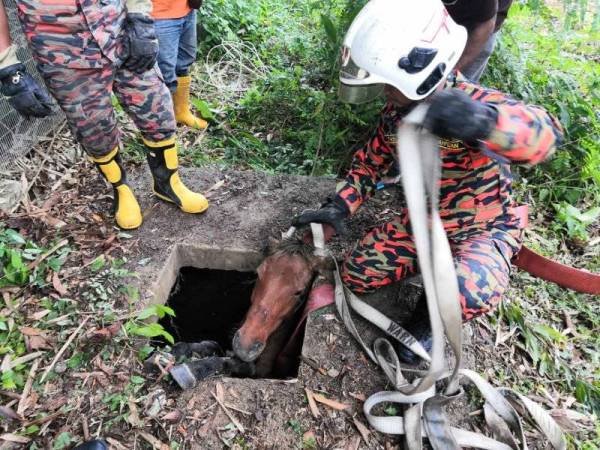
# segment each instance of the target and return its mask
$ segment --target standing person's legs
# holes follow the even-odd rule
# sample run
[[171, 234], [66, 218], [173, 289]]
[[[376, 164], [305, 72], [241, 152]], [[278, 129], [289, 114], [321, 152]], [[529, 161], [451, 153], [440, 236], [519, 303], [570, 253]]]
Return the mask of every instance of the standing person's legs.
[[176, 73], [177, 77], [188, 76], [191, 65], [196, 61], [197, 51], [197, 10], [192, 10], [188, 15], [183, 18], [182, 28], [179, 43], [176, 65]]
[[140, 74], [131, 71], [122, 66], [115, 73], [114, 92], [122, 106], [140, 131], [145, 141], [157, 142], [173, 138], [176, 130], [176, 123], [173, 115], [172, 98], [156, 65], [154, 68]]
[[114, 212], [117, 225], [125, 229], [131, 229], [139, 227], [142, 221], [141, 211], [133, 193], [128, 185], [118, 152], [120, 143], [120, 135], [110, 96], [113, 89], [114, 68], [111, 64], [97, 69], [76, 69], [41, 66], [40, 72], [44, 78], [49, 90], [65, 113], [72, 134], [97, 166], [103, 176], [112, 184], [114, 193]]
[[176, 19], [159, 19], [155, 20], [155, 28], [159, 43], [159, 54], [157, 60], [160, 69], [166, 85], [171, 92], [175, 91], [177, 87], [177, 76], [176, 71], [180, 42], [183, 26], [184, 18]]
[[470, 65], [466, 67], [460, 72], [471, 81], [478, 83], [488, 63], [490, 57], [495, 47], [497, 38], [497, 32], [493, 32], [489, 37], [480, 53]]
[[188, 189], [179, 178], [177, 148], [175, 140], [175, 134], [176, 124], [173, 109], [171, 96], [161, 77], [157, 65], [156, 67], [141, 74], [134, 73], [123, 67], [117, 70], [114, 87], [115, 93], [121, 104], [135, 123], [142, 135], [143, 141], [147, 149], [147, 158], [154, 180], [154, 192], [161, 199], [177, 204], [184, 212], [193, 213], [204, 212], [208, 207], [208, 202], [205, 197]]
[[196, 27], [197, 17], [197, 10], [192, 10], [188, 15], [183, 18], [175, 71], [177, 76], [177, 88], [173, 95], [175, 112], [177, 123], [186, 125], [192, 128], [199, 129], [204, 129], [208, 126], [207, 122], [193, 115], [190, 109], [190, 101], [191, 79], [189, 75], [189, 69], [196, 59], [197, 45], [197, 31]]
[[50, 92], [57, 101], [66, 116], [67, 122], [74, 137], [82, 146], [87, 154], [93, 157], [101, 157], [106, 155], [119, 145], [120, 135], [111, 100], [114, 71], [111, 65], [96, 69], [73, 69], [61, 67], [40, 66], [40, 72], [43, 77]]

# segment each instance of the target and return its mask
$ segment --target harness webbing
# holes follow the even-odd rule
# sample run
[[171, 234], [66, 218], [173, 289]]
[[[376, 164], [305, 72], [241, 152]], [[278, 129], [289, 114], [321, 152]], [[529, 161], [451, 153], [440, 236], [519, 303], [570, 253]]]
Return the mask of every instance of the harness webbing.
[[[449, 244], [438, 210], [441, 163], [437, 138], [420, 127], [428, 106], [420, 105], [406, 116], [398, 132], [397, 154], [401, 169], [403, 186], [417, 250], [419, 267], [423, 278], [433, 336], [433, 345], [430, 357], [414, 338], [400, 326], [361, 300], [343, 285], [338, 269], [335, 274], [336, 285], [335, 292], [336, 307], [346, 327], [373, 361], [380, 366], [396, 390], [379, 392], [367, 398], [362, 409], [371, 427], [383, 433], [404, 435], [408, 450], [422, 449], [422, 439], [427, 438], [434, 450], [449, 450], [468, 447], [492, 450], [524, 450], [528, 449], [521, 420], [513, 405], [519, 404], [556, 450], [566, 449], [566, 442], [562, 430], [545, 410], [525, 397], [510, 389], [494, 387], [475, 372], [461, 368], [462, 356], [462, 324], [457, 277]], [[496, 439], [450, 426], [442, 407], [463, 393], [458, 385], [461, 378], [468, 380], [479, 390], [485, 401], [485, 418]], [[429, 370], [421, 372], [401, 366], [392, 344], [385, 338], [375, 339], [372, 349], [364, 342], [355, 326], [351, 314], [352, 310], [429, 362]], [[372, 410], [380, 403], [399, 403], [407, 406], [403, 416], [376, 416]], [[453, 352], [449, 368], [444, 351], [445, 336]], [[416, 373], [418, 378], [410, 384], [403, 374], [408, 372]], [[436, 382], [446, 380], [444, 393], [436, 392]]]

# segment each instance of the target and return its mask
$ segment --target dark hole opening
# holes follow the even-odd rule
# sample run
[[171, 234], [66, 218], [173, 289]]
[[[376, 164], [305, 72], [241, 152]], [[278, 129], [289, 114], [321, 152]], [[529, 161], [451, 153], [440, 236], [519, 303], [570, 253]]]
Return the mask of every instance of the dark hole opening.
[[[182, 267], [166, 303], [175, 311], [175, 317], [166, 316], [158, 322], [174, 337], [175, 342], [199, 342], [209, 340], [216, 341], [231, 357], [232, 353], [232, 340], [235, 333], [241, 325], [250, 306], [250, 300], [256, 277], [254, 272], [187, 267]], [[275, 370], [266, 376], [270, 378], [285, 378], [297, 375], [299, 366], [299, 355], [302, 348], [294, 348], [294, 356], [297, 361], [294, 367], [288, 368], [283, 372]], [[263, 354], [267, 358], [272, 343], [270, 339]], [[301, 311], [291, 320], [295, 323], [299, 318]], [[165, 345], [164, 341], [159, 344]]]
[[176, 342], [198, 342], [206, 340], [216, 340], [224, 350], [231, 350], [231, 342], [233, 335], [242, 322], [250, 306], [250, 299], [256, 276], [254, 272], [245, 272], [188, 267], [183, 267], [180, 271], [166, 303], [177, 313], [174, 318], [165, 317], [160, 322], [167, 331], [174, 336]]

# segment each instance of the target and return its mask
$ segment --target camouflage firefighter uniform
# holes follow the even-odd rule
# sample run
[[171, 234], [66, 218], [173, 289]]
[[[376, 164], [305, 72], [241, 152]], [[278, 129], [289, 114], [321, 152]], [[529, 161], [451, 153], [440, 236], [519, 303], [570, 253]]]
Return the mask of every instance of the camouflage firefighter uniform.
[[[447, 87], [454, 87], [465, 92], [474, 100], [493, 105], [498, 112], [497, 126], [486, 142], [473, 143], [441, 139], [442, 174], [440, 182], [440, 213], [454, 255], [459, 284], [463, 318], [467, 320], [489, 311], [497, 304], [508, 285], [511, 259], [520, 248], [522, 224], [512, 198], [510, 162], [536, 164], [551, 154], [562, 139], [562, 131], [558, 122], [540, 108], [523, 104], [499, 92], [470, 83], [459, 75], [448, 80]], [[355, 292], [364, 293], [399, 280], [416, 271], [416, 253], [406, 210], [391, 221], [372, 230], [359, 242], [346, 258], [343, 269], [343, 281]], [[355, 155], [348, 176], [337, 186], [337, 193], [352, 213], [376, 191], [377, 184], [394, 164], [396, 129], [406, 112], [388, 103], [383, 110], [380, 122], [372, 138]]]
[[[188, 189], [179, 178], [177, 148], [174, 136], [176, 128], [172, 99], [156, 63], [158, 47], [153, 20], [150, 16], [152, 5], [151, 0], [17, 0], [18, 16], [39, 70], [49, 90], [64, 112], [72, 133], [113, 188], [115, 221], [123, 229], [133, 229], [140, 226], [143, 219], [139, 205], [127, 181], [119, 156], [120, 134], [112, 101], [113, 92], [125, 111], [129, 114], [141, 133], [153, 179], [153, 189], [156, 196], [163, 200], [174, 203], [186, 213], [201, 213], [209, 207], [205, 197]], [[13, 65], [18, 80], [22, 66]]]
[[169, 91], [162, 81], [160, 73], [156, 68], [140, 74], [132, 72], [122, 65], [127, 56], [122, 30], [128, 8], [149, 12], [151, 4], [138, 1], [125, 4], [124, 0], [61, 0], [55, 1], [33, 0], [17, 0], [19, 18], [31, 50], [49, 90], [64, 111], [73, 134], [89, 155], [98, 158], [106, 155], [119, 145], [119, 131], [111, 97], [112, 92], [134, 121], [145, 139], [155, 142], [171, 138], [176, 128]]

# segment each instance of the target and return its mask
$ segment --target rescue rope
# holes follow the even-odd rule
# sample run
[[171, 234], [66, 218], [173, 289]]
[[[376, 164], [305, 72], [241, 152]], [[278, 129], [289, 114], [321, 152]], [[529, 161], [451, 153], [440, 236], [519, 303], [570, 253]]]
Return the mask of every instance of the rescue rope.
[[[417, 250], [419, 267], [423, 278], [433, 337], [431, 357], [407, 331], [361, 300], [343, 285], [338, 268], [335, 272], [335, 301], [338, 312], [346, 327], [373, 361], [378, 364], [394, 387], [396, 391], [382, 391], [370, 396], [363, 405], [364, 413], [370, 425], [379, 432], [404, 436], [408, 450], [423, 449], [423, 438], [427, 438], [434, 450], [449, 450], [467, 447], [491, 450], [528, 450], [522, 422], [514, 406], [519, 405], [556, 450], [566, 450], [566, 441], [562, 430], [543, 408], [511, 389], [494, 387], [475, 372], [462, 368], [462, 325], [457, 278], [449, 243], [438, 212], [441, 165], [437, 139], [420, 127], [428, 106], [420, 105], [405, 118], [398, 132], [397, 154], [401, 169], [403, 186]], [[474, 384], [485, 400], [484, 413], [487, 424], [496, 439], [450, 425], [442, 408], [463, 393], [459, 385], [461, 378]], [[419, 371], [401, 366], [392, 344], [385, 338], [375, 339], [372, 350], [364, 341], [355, 326], [351, 314], [352, 310], [429, 362], [428, 371]], [[407, 406], [403, 416], [378, 416], [373, 413], [374, 408], [381, 403], [398, 403]], [[444, 353], [444, 336], [448, 340], [454, 356], [449, 367]], [[417, 375], [416, 381], [409, 383], [404, 375], [409, 372]], [[444, 392], [437, 392], [437, 381], [446, 381]]]

